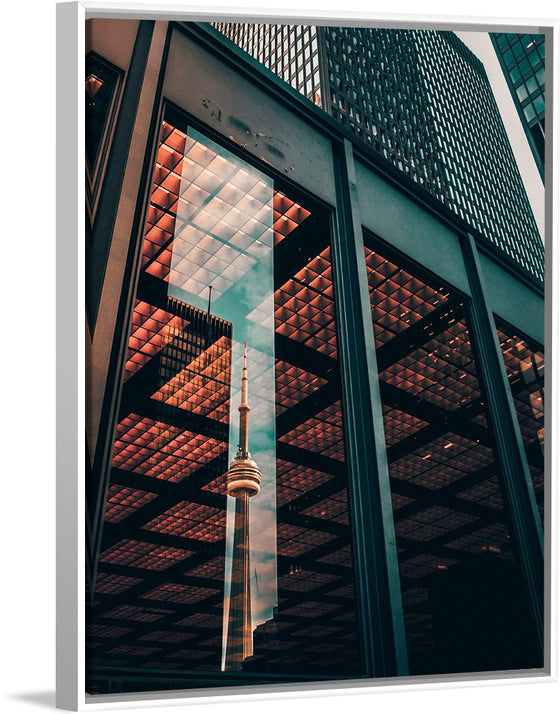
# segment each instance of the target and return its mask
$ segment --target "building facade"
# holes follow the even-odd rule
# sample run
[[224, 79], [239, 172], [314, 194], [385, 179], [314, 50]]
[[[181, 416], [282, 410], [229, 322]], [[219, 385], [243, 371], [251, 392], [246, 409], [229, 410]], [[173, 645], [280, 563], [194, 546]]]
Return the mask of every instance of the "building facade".
[[[87, 300], [87, 547], [86, 688], [89, 695], [239, 685], [340, 681], [401, 676], [529, 669], [546, 670], [549, 644], [543, 621], [545, 501], [543, 439], [544, 299], [541, 264], [533, 271], [469, 223], [467, 218], [358, 137], [206, 25], [196, 23], [94, 19], [87, 22], [86, 105], [94, 117], [97, 190], [91, 190]], [[250, 381], [250, 452], [261, 476], [259, 496], [251, 500], [250, 559], [235, 531], [237, 501], [228, 492], [228, 472], [242, 440], [237, 425], [238, 404], [243, 403], [244, 352]], [[233, 561], [243, 564], [242, 588], [249, 595], [254, 647], [227, 667], [228, 611], [235, 588]], [[91, 107], [93, 89], [101, 90], [105, 77], [114, 78], [101, 106]], [[313, 35], [301, 31], [302, 49], [313, 51]], [[425, 43], [455, 43], [427, 32]]]
[[545, 35], [534, 34], [492, 33], [490, 36], [504, 74], [541, 177], [544, 183], [545, 158]]
[[[343, 27], [312, 27], [215, 23], [217, 29], [311, 100], [318, 103], [344, 126], [460, 217], [534, 276], [541, 280], [544, 250], [509, 142], [482, 63], [452, 32]], [[316, 78], [313, 86], [303, 82], [304, 75]], [[544, 113], [544, 101], [534, 98]], [[526, 108], [526, 114], [534, 112], [532, 106]], [[544, 83], [544, 59], [541, 72]]]

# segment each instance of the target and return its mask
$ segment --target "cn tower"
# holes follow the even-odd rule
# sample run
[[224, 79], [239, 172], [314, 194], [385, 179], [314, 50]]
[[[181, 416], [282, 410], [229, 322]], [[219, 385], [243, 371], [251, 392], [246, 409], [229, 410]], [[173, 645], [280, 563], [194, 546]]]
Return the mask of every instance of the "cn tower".
[[248, 418], [250, 410], [247, 399], [247, 346], [245, 342], [244, 348], [241, 390], [241, 402], [238, 408], [239, 414], [239, 441], [237, 453], [229, 468], [227, 476], [227, 494], [236, 499], [231, 576], [231, 584], [227, 630], [225, 671], [241, 671], [243, 661], [253, 655], [253, 641], [251, 607], [249, 513], [249, 498], [259, 493], [261, 481], [261, 473], [257, 465], [251, 458], [248, 447]]

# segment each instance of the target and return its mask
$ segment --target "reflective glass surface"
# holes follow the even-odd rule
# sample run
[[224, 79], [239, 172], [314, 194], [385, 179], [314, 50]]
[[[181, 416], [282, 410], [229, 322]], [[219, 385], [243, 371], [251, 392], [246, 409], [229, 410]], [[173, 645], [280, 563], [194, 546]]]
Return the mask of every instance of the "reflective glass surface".
[[366, 260], [380, 383], [409, 660], [411, 674], [492, 670], [540, 666], [529, 632], [529, 614], [510, 534], [509, 517], [501, 491], [501, 476], [470, 335], [467, 304], [436, 280], [427, 278], [366, 236]]
[[516, 333], [512, 328], [503, 323], [499, 323], [498, 335], [519, 424], [541, 519], [544, 523], [544, 354], [542, 348]]
[[[362, 673], [357, 641], [350, 531], [328, 212], [310, 199], [298, 199], [261, 172], [172, 115], [162, 125], [145, 228], [140, 274], [131, 318], [98, 571], [88, 615], [88, 692], [106, 692], [109, 680], [122, 677], [118, 686], [127, 691], [169, 688], [169, 681], [231, 683], [231, 677], [345, 677]], [[248, 430], [241, 424], [248, 413]]]

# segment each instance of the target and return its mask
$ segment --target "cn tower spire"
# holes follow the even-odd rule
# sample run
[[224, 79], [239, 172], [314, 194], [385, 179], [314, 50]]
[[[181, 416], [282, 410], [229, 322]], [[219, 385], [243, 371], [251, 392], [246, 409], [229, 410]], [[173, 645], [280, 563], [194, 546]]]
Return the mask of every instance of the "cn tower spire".
[[249, 498], [259, 493], [262, 475], [256, 463], [251, 459], [248, 446], [249, 442], [248, 419], [250, 408], [248, 402], [247, 345], [245, 341], [244, 345], [240, 403], [238, 407], [239, 415], [239, 441], [237, 453], [229, 468], [227, 476], [227, 494], [236, 499], [231, 574], [231, 583], [227, 629], [225, 669], [231, 671], [238, 671], [242, 669], [243, 661], [253, 655], [250, 572]]
[[245, 341], [244, 348], [241, 387], [241, 402], [238, 408], [239, 414], [239, 434], [238, 457], [246, 458], [249, 456], [248, 443], [248, 417], [250, 409], [248, 402], [248, 389], [247, 366], [247, 344]]

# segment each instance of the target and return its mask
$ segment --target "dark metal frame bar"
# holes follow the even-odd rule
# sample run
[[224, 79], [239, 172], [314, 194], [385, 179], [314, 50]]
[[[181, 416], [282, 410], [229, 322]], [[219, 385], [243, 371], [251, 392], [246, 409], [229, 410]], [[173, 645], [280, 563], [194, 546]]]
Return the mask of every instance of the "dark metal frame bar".
[[356, 575], [356, 593], [359, 617], [361, 623], [362, 653], [366, 677], [408, 675], [408, 667], [389, 478], [375, 344], [371, 323], [368, 287], [352, 147], [347, 139], [333, 147], [337, 198], [336, 228], [333, 232], [333, 280], [335, 289], [342, 383], [346, 422], [345, 429], [350, 501], [353, 518], [353, 545]]
[[498, 339], [498, 335], [493, 315], [486, 298], [486, 289], [475, 241], [471, 234], [460, 240], [472, 295], [470, 315], [473, 344], [477, 353], [480, 373], [486, 392], [488, 411], [496, 441], [498, 459], [501, 467], [501, 485], [511, 521], [511, 533], [527, 593], [529, 608], [532, 616], [535, 636], [538, 647], [542, 652], [544, 636], [544, 538], [522, 438], [516, 415], [513, 399]]

